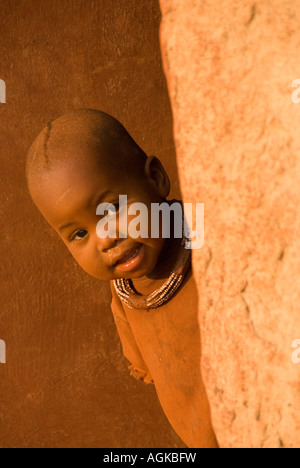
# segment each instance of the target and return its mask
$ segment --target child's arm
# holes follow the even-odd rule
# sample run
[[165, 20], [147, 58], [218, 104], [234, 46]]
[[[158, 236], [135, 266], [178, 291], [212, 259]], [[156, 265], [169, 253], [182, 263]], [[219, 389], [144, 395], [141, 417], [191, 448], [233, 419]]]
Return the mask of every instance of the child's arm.
[[128, 367], [131, 376], [138, 380], [142, 381], [147, 384], [154, 383], [152, 378], [141, 354], [123, 309], [121, 301], [117, 296], [112, 283], [111, 282], [112, 298], [111, 308], [112, 310], [114, 319], [121, 342], [123, 350], [123, 353], [127, 360], [131, 363]]

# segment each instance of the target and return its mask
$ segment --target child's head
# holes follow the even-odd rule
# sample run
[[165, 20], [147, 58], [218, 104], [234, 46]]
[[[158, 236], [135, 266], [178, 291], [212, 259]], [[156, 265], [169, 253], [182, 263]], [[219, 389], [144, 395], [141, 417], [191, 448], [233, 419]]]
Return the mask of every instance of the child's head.
[[91, 275], [101, 279], [136, 278], [149, 274], [154, 269], [165, 242], [164, 238], [119, 238], [118, 233], [118, 217], [117, 224], [116, 238], [100, 239], [97, 234], [96, 227], [100, 217], [96, 215], [96, 209], [99, 204], [105, 202], [117, 205], [120, 195], [127, 195], [129, 205], [136, 202], [143, 202], [148, 208], [150, 226], [151, 203], [162, 203], [168, 195], [170, 187], [168, 176], [157, 158], [147, 157], [117, 120], [105, 113], [94, 110], [79, 110], [67, 114], [49, 124], [36, 139], [30, 148], [27, 159], [26, 173], [28, 186], [32, 199], [43, 215], [60, 236], [75, 259], [82, 268]]

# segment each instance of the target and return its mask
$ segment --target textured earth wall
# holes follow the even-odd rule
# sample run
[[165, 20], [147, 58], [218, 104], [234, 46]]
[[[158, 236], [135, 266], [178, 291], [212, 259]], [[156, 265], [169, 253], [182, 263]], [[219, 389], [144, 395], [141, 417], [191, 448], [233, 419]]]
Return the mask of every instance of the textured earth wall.
[[[85, 107], [101, 109], [120, 119], [144, 150], [160, 157], [170, 174], [173, 184], [173, 197], [178, 196], [171, 112], [161, 61], [158, 32], [160, 21], [158, 0], [62, 0], [0, 0], [0, 42], [1, 46], [0, 77], [6, 84], [6, 103], [0, 102], [0, 182], [1, 186], [0, 230], [0, 338], [6, 342], [6, 364], [0, 364], [0, 447], [180, 447], [185, 446], [174, 433], [160, 407], [153, 387], [144, 385], [130, 377], [110, 309], [111, 295], [109, 285], [87, 275], [75, 262], [58, 237], [38, 212], [30, 199], [25, 182], [25, 158], [28, 147], [47, 122], [70, 110]], [[0, 101], [4, 95], [0, 81]]]
[[210, 401], [215, 432], [222, 447], [300, 447], [300, 364], [292, 361], [292, 342], [300, 337], [300, 249], [299, 228], [300, 196], [300, 106], [292, 101], [292, 82], [300, 77], [300, 11], [298, 0], [265, 0], [257, 1], [223, 0], [213, 1], [191, 0], [160, 0], [163, 17], [161, 28], [161, 45], [174, 118], [174, 132], [181, 189], [184, 201], [205, 202], [205, 243], [203, 248], [193, 252], [193, 265], [199, 291], [199, 317], [203, 346], [202, 368]]

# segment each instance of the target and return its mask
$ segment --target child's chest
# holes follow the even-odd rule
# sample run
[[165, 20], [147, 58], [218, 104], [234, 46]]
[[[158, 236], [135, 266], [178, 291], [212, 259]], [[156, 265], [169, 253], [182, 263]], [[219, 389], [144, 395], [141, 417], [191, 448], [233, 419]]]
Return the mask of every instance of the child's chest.
[[[166, 304], [158, 308], [147, 311], [141, 310], [133, 310], [126, 307], [126, 314], [136, 340], [140, 350], [151, 374], [154, 379], [163, 379], [174, 380], [174, 384], [181, 382], [184, 375], [188, 372], [191, 380], [190, 384], [194, 385], [200, 358], [200, 335], [197, 316], [197, 311], [198, 301], [196, 287], [192, 275], [181, 288], [177, 294]], [[186, 385], [188, 383], [185, 376]]]

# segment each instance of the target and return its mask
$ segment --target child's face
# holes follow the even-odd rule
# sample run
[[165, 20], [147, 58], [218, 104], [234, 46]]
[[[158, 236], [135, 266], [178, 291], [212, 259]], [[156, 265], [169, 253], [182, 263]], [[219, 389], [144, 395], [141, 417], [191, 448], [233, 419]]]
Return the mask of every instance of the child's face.
[[[34, 200], [43, 215], [60, 236], [79, 265], [88, 273], [97, 278], [107, 280], [122, 278], [138, 278], [148, 274], [153, 270], [164, 245], [165, 239], [137, 238], [119, 238], [118, 223], [118, 216], [116, 222], [116, 238], [110, 238], [102, 239], [97, 236], [96, 227], [100, 219], [96, 212], [97, 206], [101, 203], [108, 203], [117, 204], [119, 200], [119, 195], [127, 195], [128, 205], [137, 202], [143, 202], [148, 208], [148, 225], [151, 226], [151, 202], [161, 203], [163, 199], [147, 175], [142, 179], [133, 174], [129, 174], [119, 168], [112, 167], [109, 163], [100, 163], [91, 155], [87, 154], [70, 162], [61, 164], [48, 174], [42, 187], [33, 187]], [[134, 217], [128, 215], [128, 222]]]

